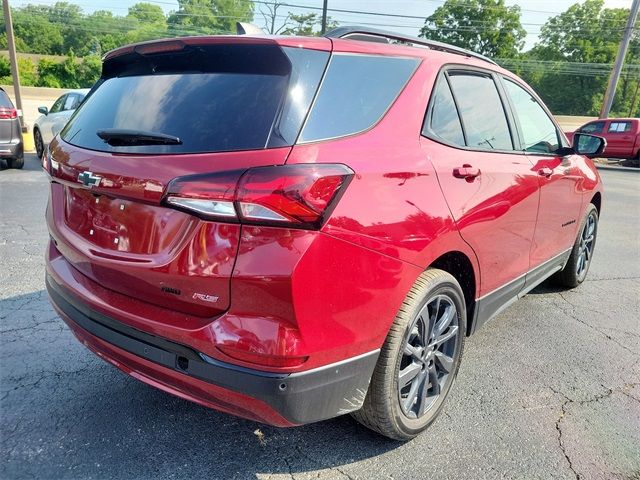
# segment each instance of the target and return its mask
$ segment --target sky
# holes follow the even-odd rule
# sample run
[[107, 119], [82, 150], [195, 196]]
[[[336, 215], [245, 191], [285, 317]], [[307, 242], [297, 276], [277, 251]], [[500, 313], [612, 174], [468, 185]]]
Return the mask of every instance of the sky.
[[[434, 12], [437, 7], [443, 4], [445, 0], [328, 0], [328, 8], [371, 12], [378, 15], [368, 15], [329, 11], [329, 16], [343, 25], [365, 25], [412, 35], [417, 35], [426, 18]], [[533, 0], [521, 1], [505, 0], [508, 5], [520, 5], [522, 12], [521, 22], [528, 33], [525, 48], [533, 47], [541, 26], [547, 19], [564, 11], [579, 0]], [[126, 15], [129, 7], [139, 1], [146, 1], [160, 6], [167, 13], [178, 8], [178, 0], [66, 0], [81, 6], [87, 14], [97, 10], [109, 10], [118, 15]], [[284, 3], [318, 8], [322, 7], [323, 0], [278, 0]], [[609, 8], [630, 8], [632, 0], [605, 0], [605, 6]], [[53, 4], [56, 0], [11, 0], [12, 6], [21, 6], [29, 3], [38, 4]], [[312, 9], [283, 7], [277, 12], [286, 15], [287, 10], [296, 13], [320, 12]], [[265, 22], [260, 12], [260, 6], [256, 4], [256, 12], [253, 23], [262, 27]], [[404, 18], [388, 16], [388, 14], [421, 17], [419, 18]]]

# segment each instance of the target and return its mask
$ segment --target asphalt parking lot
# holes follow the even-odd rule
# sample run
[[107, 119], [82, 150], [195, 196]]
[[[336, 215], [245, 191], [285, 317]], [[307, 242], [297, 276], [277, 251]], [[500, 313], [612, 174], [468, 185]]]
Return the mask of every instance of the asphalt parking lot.
[[[602, 170], [606, 193], [595, 255], [587, 281], [576, 290], [561, 292], [546, 283], [501, 314], [468, 340], [459, 375], [443, 414], [427, 433], [406, 444], [388, 441], [359, 426], [349, 416], [294, 429], [271, 428], [212, 411], [153, 389], [119, 372], [80, 345], [50, 307], [44, 287], [44, 250], [48, 233], [43, 219], [48, 186], [34, 155], [27, 155], [25, 170], [0, 170], [0, 478], [297, 478], [434, 478], [443, 479], [500, 478], [598, 478], [640, 479], [640, 173]], [[264, 438], [253, 433], [259, 428]]]

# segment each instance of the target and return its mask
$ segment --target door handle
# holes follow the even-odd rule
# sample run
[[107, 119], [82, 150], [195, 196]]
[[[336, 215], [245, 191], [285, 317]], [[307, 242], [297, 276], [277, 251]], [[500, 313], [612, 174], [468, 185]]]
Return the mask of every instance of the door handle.
[[543, 167], [538, 170], [538, 175], [543, 176], [548, 178], [549, 177], [553, 174], [553, 170], [547, 167]]
[[479, 176], [481, 173], [480, 169], [475, 168], [468, 164], [465, 164], [461, 167], [457, 167], [453, 169], [453, 173], [454, 177], [464, 179], [471, 180]]

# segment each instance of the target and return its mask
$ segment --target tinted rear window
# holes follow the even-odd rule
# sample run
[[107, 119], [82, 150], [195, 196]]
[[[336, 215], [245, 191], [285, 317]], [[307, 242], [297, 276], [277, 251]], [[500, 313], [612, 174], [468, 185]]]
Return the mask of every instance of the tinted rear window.
[[[283, 48], [273, 45], [217, 45], [209, 47], [200, 47], [179, 53], [150, 56], [135, 55], [104, 65], [107, 76], [76, 112], [61, 134], [62, 138], [69, 143], [88, 149], [124, 153], [166, 154], [214, 152], [259, 149], [293, 144], [316, 91], [329, 56], [328, 52]], [[181, 145], [111, 146], [98, 137], [97, 132], [105, 129], [128, 129], [172, 135], [180, 139]]]
[[419, 64], [419, 59], [411, 58], [378, 56], [334, 54], [331, 60], [316, 101], [301, 135], [300, 142], [306, 142], [339, 137], [364, 131], [374, 125], [384, 114], [399, 94]]

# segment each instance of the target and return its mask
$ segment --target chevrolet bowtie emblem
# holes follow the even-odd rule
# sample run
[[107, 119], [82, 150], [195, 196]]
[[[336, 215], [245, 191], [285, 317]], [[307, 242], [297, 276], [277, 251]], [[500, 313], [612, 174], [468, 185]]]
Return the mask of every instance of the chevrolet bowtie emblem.
[[78, 174], [78, 181], [87, 187], [91, 188], [95, 186], [99, 186], [102, 179], [103, 178], [90, 172], [91, 171], [86, 171]]

